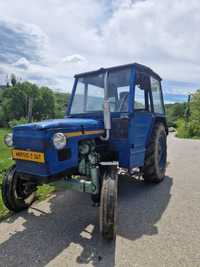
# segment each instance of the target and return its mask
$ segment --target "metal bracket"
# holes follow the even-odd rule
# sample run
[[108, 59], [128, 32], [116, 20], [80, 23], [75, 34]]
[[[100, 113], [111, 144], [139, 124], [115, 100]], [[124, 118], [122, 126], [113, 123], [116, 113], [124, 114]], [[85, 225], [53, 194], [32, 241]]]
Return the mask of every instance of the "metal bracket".
[[89, 193], [94, 194], [96, 191], [96, 185], [91, 181], [89, 181], [85, 179], [81, 179], [81, 177], [79, 178], [66, 178], [64, 179], [67, 186], [67, 189], [75, 190], [76, 191]]
[[119, 166], [119, 163], [116, 161], [112, 161], [110, 162], [100, 162], [99, 164], [103, 166]]

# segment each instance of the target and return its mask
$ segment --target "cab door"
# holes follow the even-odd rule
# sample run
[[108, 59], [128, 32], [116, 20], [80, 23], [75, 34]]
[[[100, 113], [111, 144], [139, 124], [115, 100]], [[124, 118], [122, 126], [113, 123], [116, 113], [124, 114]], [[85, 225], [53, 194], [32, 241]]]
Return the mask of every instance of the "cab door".
[[129, 135], [130, 153], [129, 168], [131, 169], [135, 167], [139, 167], [143, 166], [146, 148], [147, 141], [150, 133], [151, 132], [151, 128], [154, 118], [152, 111], [152, 100], [150, 90], [150, 77], [147, 73], [135, 71], [135, 83], [133, 91], [132, 112], [130, 115], [129, 126]]

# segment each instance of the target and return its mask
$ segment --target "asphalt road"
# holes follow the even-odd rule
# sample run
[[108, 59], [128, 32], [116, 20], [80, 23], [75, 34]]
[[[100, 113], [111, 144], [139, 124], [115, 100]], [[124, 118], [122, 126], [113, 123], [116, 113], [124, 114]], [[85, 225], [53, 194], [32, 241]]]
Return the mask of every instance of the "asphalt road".
[[156, 185], [146, 185], [142, 182], [121, 177], [119, 184], [119, 196], [118, 229], [116, 242], [108, 243], [102, 241], [98, 232], [98, 209], [91, 206], [90, 197], [84, 194], [69, 191], [61, 192], [40, 203], [36, 203], [28, 212], [23, 212], [8, 219], [0, 224], [0, 266], [4, 267], [8, 266], [21, 267], [35, 266], [39, 267], [46, 266], [96, 266], [112, 267], [117, 266], [147, 266], [151, 267], [176, 266], [188, 266], [195, 267], [200, 266], [200, 150], [200, 141], [182, 140], [169, 136], [168, 141], [168, 162], [167, 175], [163, 183]]

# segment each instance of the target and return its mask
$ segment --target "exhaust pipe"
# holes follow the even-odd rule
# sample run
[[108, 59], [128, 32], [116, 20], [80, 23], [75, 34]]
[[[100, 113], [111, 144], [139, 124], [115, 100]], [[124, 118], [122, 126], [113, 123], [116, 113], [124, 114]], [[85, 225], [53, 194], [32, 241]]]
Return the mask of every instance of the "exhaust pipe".
[[108, 97], [108, 72], [105, 73], [104, 82], [104, 93], [105, 91], [104, 100], [104, 127], [106, 131], [106, 134], [104, 138], [104, 136], [100, 136], [100, 138], [102, 141], [106, 141], [109, 140], [110, 136], [111, 124], [111, 118], [110, 109], [110, 105]]

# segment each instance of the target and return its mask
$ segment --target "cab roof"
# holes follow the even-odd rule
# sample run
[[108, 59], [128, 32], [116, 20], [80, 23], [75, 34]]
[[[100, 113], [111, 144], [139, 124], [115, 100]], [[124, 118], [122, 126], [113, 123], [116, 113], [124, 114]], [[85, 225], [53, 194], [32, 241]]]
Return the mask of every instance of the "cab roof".
[[143, 72], [144, 72], [155, 77], [160, 80], [162, 80], [162, 78], [150, 68], [144, 65], [137, 63], [129, 63], [131, 64], [120, 65], [107, 68], [102, 68], [92, 71], [76, 74], [74, 77], [76, 78], [85, 76], [93, 74], [96, 74], [108, 71], [117, 70], [124, 69], [122, 68], [132, 67], [134, 66], [138, 71]]

